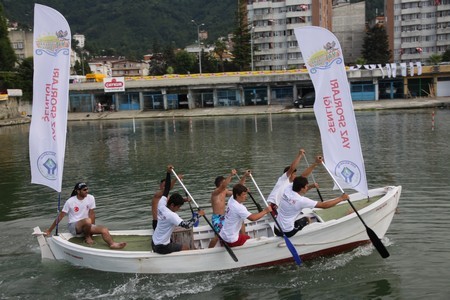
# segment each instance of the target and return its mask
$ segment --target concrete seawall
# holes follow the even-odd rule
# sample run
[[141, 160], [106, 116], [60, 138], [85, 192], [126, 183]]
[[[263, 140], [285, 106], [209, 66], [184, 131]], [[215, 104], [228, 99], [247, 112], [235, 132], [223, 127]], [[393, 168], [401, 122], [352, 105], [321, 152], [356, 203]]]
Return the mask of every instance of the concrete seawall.
[[[263, 106], [220, 107], [209, 108], [183, 109], [163, 111], [125, 111], [115, 112], [93, 113], [69, 113], [68, 120], [96, 120], [105, 119], [110, 120], [114, 119], [147, 118], [162, 118], [195, 117], [222, 116], [250, 115], [267, 114], [280, 114], [284, 113], [288, 114], [297, 113], [313, 113], [313, 108], [304, 108], [300, 109], [296, 108], [279, 105], [268, 105]], [[400, 109], [426, 108], [429, 107], [450, 107], [450, 98], [426, 98], [404, 99], [369, 101], [353, 101], [354, 111], [367, 110]]]
[[[141, 118], [168, 118], [191, 117], [228, 116], [245, 115], [270, 114], [280, 114], [284, 113], [288, 114], [299, 113], [313, 113], [313, 108], [306, 108], [300, 109], [279, 105], [263, 106], [222, 107], [207, 108], [184, 109], [161, 111], [127, 111], [94, 113], [85, 112], [75, 113], [68, 113], [68, 121], [105, 120]], [[443, 97], [439, 98], [423, 98], [401, 99], [370, 101], [354, 101], [353, 104], [355, 111], [366, 110], [405, 109], [443, 107], [450, 107], [450, 97]], [[19, 118], [0, 120], [0, 126], [21, 124], [31, 122], [28, 116]]]

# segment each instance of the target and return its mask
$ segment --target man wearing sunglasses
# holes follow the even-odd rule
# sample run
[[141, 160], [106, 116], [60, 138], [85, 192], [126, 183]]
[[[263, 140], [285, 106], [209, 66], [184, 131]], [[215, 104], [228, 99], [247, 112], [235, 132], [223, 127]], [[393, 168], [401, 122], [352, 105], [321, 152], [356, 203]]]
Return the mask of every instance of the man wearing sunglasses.
[[95, 234], [101, 234], [104, 241], [108, 244], [111, 249], [123, 249], [127, 244], [123, 242], [114, 242], [109, 232], [108, 228], [99, 225], [95, 225], [95, 213], [94, 209], [96, 208], [95, 199], [93, 195], [88, 194], [88, 188], [86, 183], [81, 182], [76, 184], [70, 198], [66, 202], [59, 216], [45, 232], [45, 234], [49, 236], [56, 225], [58, 223], [68, 214], [69, 221], [68, 226], [69, 232], [74, 235], [80, 234], [84, 234], [85, 242], [91, 246], [94, 242], [91, 235]]

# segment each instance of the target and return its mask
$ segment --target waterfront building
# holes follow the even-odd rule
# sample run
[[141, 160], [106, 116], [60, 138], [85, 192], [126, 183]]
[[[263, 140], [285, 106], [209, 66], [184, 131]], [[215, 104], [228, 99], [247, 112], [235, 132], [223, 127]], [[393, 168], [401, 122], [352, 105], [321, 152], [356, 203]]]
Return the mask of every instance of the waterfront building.
[[257, 0], [249, 0], [247, 6], [248, 23], [251, 27], [251, 35], [253, 47], [254, 66], [254, 70], [281, 70], [301, 68], [304, 64], [294, 33], [294, 28], [307, 25], [320, 26], [332, 31], [332, 0], [289, 0], [283, 1], [269, 0], [265, 1]]
[[385, 0], [386, 29], [389, 37], [389, 44], [393, 54], [393, 62], [400, 62], [421, 61], [425, 63], [432, 54], [443, 54], [450, 46], [450, 0]]
[[[293, 106], [293, 100], [314, 90], [310, 78], [306, 69], [242, 72], [191, 74], [182, 75], [174, 74], [160, 76], [126, 77], [124, 84], [124, 91], [118, 92], [111, 92], [106, 89], [104, 82], [95, 82], [75, 83], [70, 85], [69, 112], [93, 112], [96, 103], [100, 103], [108, 112], [113, 106], [115, 110], [159, 110], [188, 109], [231, 106], [276, 105]], [[450, 65], [433, 66], [415, 67], [407, 70], [398, 65], [394, 76], [386, 74], [386, 67], [382, 69], [349, 68], [347, 74], [350, 85], [352, 100], [357, 101], [406, 98], [411, 97], [450, 96]]]

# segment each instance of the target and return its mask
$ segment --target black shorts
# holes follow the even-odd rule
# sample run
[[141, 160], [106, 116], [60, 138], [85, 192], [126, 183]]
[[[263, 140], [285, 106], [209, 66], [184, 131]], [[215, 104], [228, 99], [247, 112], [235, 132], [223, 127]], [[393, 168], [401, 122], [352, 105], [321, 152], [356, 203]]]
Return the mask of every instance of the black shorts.
[[[294, 224], [294, 229], [288, 232], [283, 233], [288, 237], [292, 237], [293, 236], [304, 227], [309, 224], [309, 219], [306, 217], [304, 217], [300, 219], [295, 221]], [[278, 229], [276, 225], [274, 228], [274, 231], [275, 235], [282, 237], [284, 235]]]
[[161, 244], [159, 245], [155, 245], [152, 240], [152, 248], [155, 253], [164, 254], [168, 254], [174, 252], [178, 252], [182, 250], [182, 245], [177, 243], [170, 243], [166, 245]]

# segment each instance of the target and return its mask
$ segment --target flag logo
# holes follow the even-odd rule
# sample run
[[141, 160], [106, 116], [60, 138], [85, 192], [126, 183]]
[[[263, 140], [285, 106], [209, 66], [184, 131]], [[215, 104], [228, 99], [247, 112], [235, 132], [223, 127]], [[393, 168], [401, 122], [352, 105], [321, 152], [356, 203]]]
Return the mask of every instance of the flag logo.
[[37, 55], [41, 55], [45, 53], [56, 57], [61, 51], [63, 55], [69, 55], [70, 43], [70, 39], [66, 37], [69, 35], [68, 31], [59, 30], [53, 34], [42, 35], [36, 39], [36, 47], [35, 52]]
[[42, 176], [49, 180], [56, 180], [57, 178], [57, 164], [56, 153], [51, 151], [46, 151], [40, 155], [37, 161], [37, 163], [38, 169]]
[[361, 180], [361, 171], [356, 163], [353, 162], [348, 160], [343, 160], [336, 164], [335, 170], [335, 174], [343, 179], [347, 185], [351, 188], [354, 188], [360, 184]]
[[310, 67], [310, 72], [313, 74], [320, 70], [324, 70], [329, 69], [334, 62], [337, 64], [342, 64], [343, 60], [341, 56], [341, 51], [336, 46], [336, 41], [328, 42], [324, 45], [323, 44], [323, 49], [316, 52], [312, 54], [309, 58], [307, 62]]

